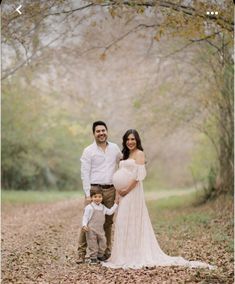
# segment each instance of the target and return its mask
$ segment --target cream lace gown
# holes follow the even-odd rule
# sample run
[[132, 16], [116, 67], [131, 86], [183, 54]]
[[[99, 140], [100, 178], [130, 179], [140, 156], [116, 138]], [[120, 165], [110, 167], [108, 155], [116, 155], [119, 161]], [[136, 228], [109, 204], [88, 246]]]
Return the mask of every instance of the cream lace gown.
[[119, 170], [114, 175], [113, 180], [114, 186], [118, 189], [124, 188], [129, 182], [129, 181], [134, 179], [139, 181], [136, 187], [132, 190], [126, 196], [121, 198], [116, 218], [115, 224], [114, 239], [111, 256], [107, 262], [103, 262], [102, 265], [113, 268], [131, 268], [136, 269], [144, 267], [159, 266], [166, 266], [177, 265], [191, 267], [206, 267], [211, 269], [214, 267], [199, 261], [188, 261], [181, 257], [174, 257], [166, 255], [161, 249], [157, 241], [153, 230], [144, 198], [142, 181], [146, 175], [145, 165], [137, 165], [134, 159], [128, 159], [120, 162]]

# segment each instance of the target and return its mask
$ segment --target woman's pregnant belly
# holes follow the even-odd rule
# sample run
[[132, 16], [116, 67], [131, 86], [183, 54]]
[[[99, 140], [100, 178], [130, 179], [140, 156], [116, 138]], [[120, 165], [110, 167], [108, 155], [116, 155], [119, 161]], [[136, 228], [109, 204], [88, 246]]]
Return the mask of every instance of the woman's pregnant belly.
[[133, 179], [134, 179], [132, 173], [127, 170], [124, 168], [120, 168], [114, 173], [113, 178], [113, 184], [116, 189], [119, 190], [127, 187]]

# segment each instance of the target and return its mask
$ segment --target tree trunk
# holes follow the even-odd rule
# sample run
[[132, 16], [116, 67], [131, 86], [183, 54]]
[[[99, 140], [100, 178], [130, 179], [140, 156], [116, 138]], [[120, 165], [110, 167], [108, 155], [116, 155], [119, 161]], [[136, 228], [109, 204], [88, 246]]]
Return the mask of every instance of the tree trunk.
[[217, 196], [221, 193], [233, 193], [234, 185], [234, 123], [234, 112], [233, 108], [234, 102], [234, 93], [233, 78], [234, 72], [233, 65], [229, 64], [224, 67], [224, 75], [222, 80], [223, 84], [221, 92], [221, 98], [219, 101], [219, 111], [220, 119], [218, 127], [219, 131], [219, 147], [220, 151], [219, 156], [219, 176], [217, 179], [216, 186]]

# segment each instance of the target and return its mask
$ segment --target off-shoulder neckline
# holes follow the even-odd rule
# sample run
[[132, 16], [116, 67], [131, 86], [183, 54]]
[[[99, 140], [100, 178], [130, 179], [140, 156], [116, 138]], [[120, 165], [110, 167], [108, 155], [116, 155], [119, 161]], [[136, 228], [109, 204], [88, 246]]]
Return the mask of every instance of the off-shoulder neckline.
[[131, 158], [129, 158], [125, 160], [120, 160], [122, 161], [133, 160], [135, 164], [140, 166], [144, 166], [146, 164], [138, 164], [135, 159]]

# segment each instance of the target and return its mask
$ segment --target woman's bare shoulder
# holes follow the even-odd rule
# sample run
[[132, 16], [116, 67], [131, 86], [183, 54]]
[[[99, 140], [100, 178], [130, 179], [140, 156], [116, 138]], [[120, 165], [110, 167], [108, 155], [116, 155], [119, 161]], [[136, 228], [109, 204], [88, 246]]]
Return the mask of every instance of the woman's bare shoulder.
[[145, 162], [145, 156], [144, 152], [138, 149], [136, 153], [136, 155], [135, 159], [138, 164], [144, 164]]

